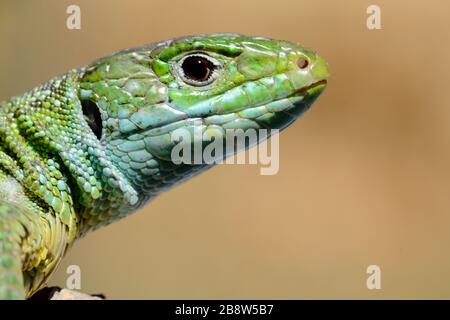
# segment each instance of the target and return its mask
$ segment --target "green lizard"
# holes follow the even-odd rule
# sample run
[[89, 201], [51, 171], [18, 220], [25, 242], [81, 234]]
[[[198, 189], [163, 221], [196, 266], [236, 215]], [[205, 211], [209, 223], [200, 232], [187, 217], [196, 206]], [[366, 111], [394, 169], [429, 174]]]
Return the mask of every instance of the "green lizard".
[[328, 74], [327, 64], [320, 56], [298, 44], [258, 37], [251, 37], [235, 34], [213, 34], [179, 38], [116, 53], [82, 68], [70, 71], [22, 95], [0, 104], [0, 299], [23, 299], [29, 297], [44, 285], [74, 241], [88, 232], [129, 215], [159, 193], [212, 166], [207, 164], [175, 164], [170, 158], [175, 143], [170, 137], [171, 133], [181, 128], [191, 129], [200, 123], [202, 132], [213, 130], [216, 139], [226, 139], [223, 129], [283, 129], [309, 108], [325, 87]]

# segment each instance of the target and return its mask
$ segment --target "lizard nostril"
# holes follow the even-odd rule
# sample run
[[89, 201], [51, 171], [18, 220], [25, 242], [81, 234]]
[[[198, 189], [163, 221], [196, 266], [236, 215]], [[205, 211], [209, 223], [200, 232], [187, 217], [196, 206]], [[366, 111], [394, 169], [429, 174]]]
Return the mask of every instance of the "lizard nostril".
[[300, 58], [297, 60], [297, 64], [300, 69], [305, 69], [309, 64], [308, 60], [307, 60], [304, 58]]

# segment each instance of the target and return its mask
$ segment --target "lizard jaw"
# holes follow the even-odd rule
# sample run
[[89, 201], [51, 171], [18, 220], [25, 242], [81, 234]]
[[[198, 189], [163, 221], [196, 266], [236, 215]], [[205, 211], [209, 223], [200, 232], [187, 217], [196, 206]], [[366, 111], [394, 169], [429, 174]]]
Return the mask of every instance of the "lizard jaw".
[[303, 95], [306, 93], [315, 91], [312, 89], [320, 89], [320, 92], [317, 92], [320, 94], [325, 88], [327, 84], [327, 80], [325, 79], [313, 83], [307, 86], [298, 89], [290, 96], [296, 96]]

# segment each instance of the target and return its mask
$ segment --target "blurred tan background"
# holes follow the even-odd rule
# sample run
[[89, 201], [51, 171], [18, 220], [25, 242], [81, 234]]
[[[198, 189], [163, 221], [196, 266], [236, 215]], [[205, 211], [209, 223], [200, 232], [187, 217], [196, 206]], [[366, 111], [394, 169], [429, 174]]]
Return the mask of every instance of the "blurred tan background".
[[[55, 76], [119, 49], [182, 35], [228, 31], [296, 41], [316, 50], [329, 61], [332, 77], [327, 90], [314, 107], [280, 137], [280, 172], [274, 176], [260, 176], [258, 166], [220, 166], [161, 196], [137, 214], [90, 235], [78, 242], [62, 264], [51, 285], [66, 286], [66, 266], [77, 263], [82, 269], [82, 292], [103, 293], [109, 298], [175, 299], [220, 298], [308, 299], [325, 298], [450, 298], [450, 92], [448, 76], [450, 72], [450, 5], [441, 0], [415, 1], [344, 1], [257, 0], [83, 1], [40, 0], [26, 1], [0, 0], [0, 101], [19, 94]], [[366, 27], [366, 8], [374, 2], [382, 9], [382, 30], [369, 31]], [[82, 13], [82, 30], [66, 30], [66, 7], [78, 3]], [[382, 290], [366, 289], [366, 267], [372, 264], [380, 265], [382, 272]]]

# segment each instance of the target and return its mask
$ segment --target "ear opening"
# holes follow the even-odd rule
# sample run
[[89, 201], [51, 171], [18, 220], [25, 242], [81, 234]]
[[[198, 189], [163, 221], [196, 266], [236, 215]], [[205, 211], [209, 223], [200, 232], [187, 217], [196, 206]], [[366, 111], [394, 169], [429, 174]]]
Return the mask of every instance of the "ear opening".
[[82, 111], [85, 119], [92, 131], [100, 141], [102, 135], [103, 127], [100, 110], [96, 103], [94, 101], [87, 99], [89, 100], [81, 100]]

